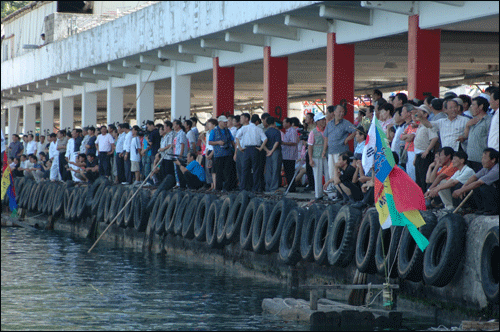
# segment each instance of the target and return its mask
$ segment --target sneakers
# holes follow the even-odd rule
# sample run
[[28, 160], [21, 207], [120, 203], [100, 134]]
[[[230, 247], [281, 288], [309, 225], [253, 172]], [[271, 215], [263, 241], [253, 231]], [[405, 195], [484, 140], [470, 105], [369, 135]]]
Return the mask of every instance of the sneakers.
[[143, 182], [140, 181], [136, 181], [132, 184], [135, 186], [141, 186], [139, 185]]
[[148, 187], [152, 186], [152, 184], [148, 182], [147, 182], [142, 186], [144, 187]]
[[128, 185], [131, 183], [125, 181], [125, 182], [120, 183], [123, 185]]

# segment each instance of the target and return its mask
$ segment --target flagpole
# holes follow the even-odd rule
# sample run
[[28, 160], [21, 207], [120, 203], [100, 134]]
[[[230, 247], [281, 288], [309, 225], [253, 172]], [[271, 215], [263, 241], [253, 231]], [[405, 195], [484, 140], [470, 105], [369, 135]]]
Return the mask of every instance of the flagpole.
[[453, 212], [453, 213], [457, 213], [458, 210], [465, 204], [472, 194], [473, 192], [473, 191], [472, 189], [469, 193], [463, 200], [460, 204]]

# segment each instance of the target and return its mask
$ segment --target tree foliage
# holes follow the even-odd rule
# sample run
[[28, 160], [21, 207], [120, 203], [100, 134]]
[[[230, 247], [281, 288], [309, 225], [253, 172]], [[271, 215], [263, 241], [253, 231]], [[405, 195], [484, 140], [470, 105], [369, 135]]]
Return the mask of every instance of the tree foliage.
[[33, 1], [1, 1], [1, 17], [2, 19], [7, 16], [19, 9], [22, 8], [28, 4]]

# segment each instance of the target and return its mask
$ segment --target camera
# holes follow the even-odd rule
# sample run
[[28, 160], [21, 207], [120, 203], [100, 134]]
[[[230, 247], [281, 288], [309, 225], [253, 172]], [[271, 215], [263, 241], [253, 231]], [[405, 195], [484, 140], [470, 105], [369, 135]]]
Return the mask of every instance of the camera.
[[310, 132], [304, 129], [300, 129], [298, 130], [299, 136], [299, 140], [303, 141], [307, 141], [309, 136]]

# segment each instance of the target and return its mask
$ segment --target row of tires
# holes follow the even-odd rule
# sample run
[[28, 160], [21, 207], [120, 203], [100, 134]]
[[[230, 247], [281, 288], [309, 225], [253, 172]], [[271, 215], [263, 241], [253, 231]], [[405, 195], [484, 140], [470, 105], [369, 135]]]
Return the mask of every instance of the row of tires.
[[[151, 195], [151, 190], [143, 189], [135, 193], [135, 189], [112, 184], [104, 177], [99, 179], [90, 186], [75, 187], [71, 180], [66, 183], [35, 182], [22, 179], [17, 181], [19, 207], [72, 221], [77, 221], [94, 214], [99, 222], [110, 223], [116, 218], [115, 224], [124, 228], [134, 228], [139, 232], [144, 232], [149, 224], [151, 231], [159, 235], [172, 234], [199, 241], [204, 241], [212, 248], [220, 248], [232, 243], [239, 243], [242, 249], [262, 254], [276, 252], [285, 264], [294, 265], [302, 260], [344, 268], [354, 261], [358, 270], [364, 273], [387, 275], [416, 282], [423, 281], [428, 285], [443, 287], [452, 280], [464, 255], [466, 227], [465, 221], [460, 215], [448, 214], [438, 220], [431, 212], [421, 212], [426, 224], [418, 230], [430, 241], [425, 253], [419, 249], [407, 228], [399, 227], [381, 229], [376, 208], [369, 209], [363, 217], [360, 210], [349, 206], [331, 205], [326, 207], [315, 204], [306, 209], [298, 207], [295, 201], [285, 198], [278, 201], [264, 200], [245, 191], [219, 198], [214, 195], [166, 190], [161, 186]], [[486, 238], [482, 256], [482, 270], [483, 288], [489, 301], [498, 302], [498, 268], [492, 257], [498, 254], [498, 227]]]

